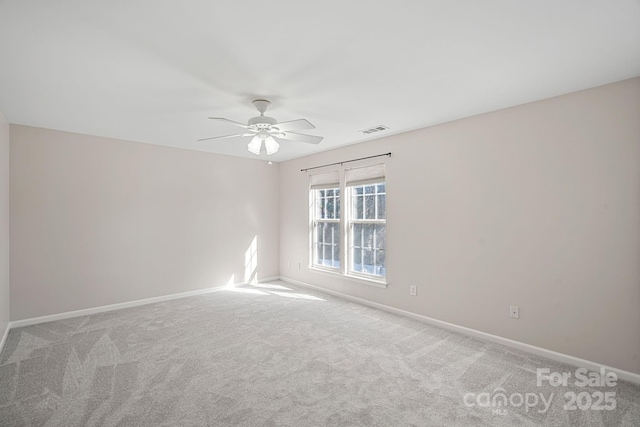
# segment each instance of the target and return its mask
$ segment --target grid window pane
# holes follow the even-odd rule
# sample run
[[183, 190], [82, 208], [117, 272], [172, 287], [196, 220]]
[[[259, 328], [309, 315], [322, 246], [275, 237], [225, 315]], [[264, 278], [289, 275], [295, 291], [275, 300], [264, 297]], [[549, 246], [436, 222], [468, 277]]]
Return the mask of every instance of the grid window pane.
[[326, 219], [340, 219], [340, 189], [331, 189], [329, 190], [316, 190], [315, 197], [315, 220]]
[[377, 213], [376, 218], [379, 219], [385, 219], [386, 217], [386, 195], [384, 194], [378, 194], [377, 197]]
[[373, 273], [373, 250], [367, 249], [363, 249], [363, 269], [362, 271], [366, 273]]
[[365, 219], [374, 219], [376, 218], [375, 211], [375, 196], [371, 195], [367, 195], [366, 197], [365, 195]]
[[362, 238], [362, 229], [363, 225], [361, 224], [354, 224], [353, 227], [353, 236], [354, 246], [358, 246], [359, 247], [361, 246]]
[[362, 271], [362, 250], [358, 247], [357, 247], [353, 249], [352, 264], [352, 270], [355, 271]]
[[376, 224], [375, 229], [375, 248], [377, 249], [384, 250], [386, 246], [386, 224]]
[[376, 271], [374, 271], [374, 274], [385, 276], [386, 275], [385, 268], [386, 263], [385, 254], [385, 250], [376, 250], [375, 253], [375, 257], [376, 257], [375, 261]]
[[[364, 200], [362, 195], [356, 195], [353, 199], [354, 204], [353, 209], [352, 215], [354, 219], [363, 219], [364, 217], [364, 205], [363, 207]], [[360, 189], [362, 190], [361, 186]]]
[[363, 247], [368, 248], [372, 247], [373, 239], [373, 226], [369, 224], [365, 224], [363, 227]]
[[330, 225], [330, 224], [325, 223], [321, 223], [321, 225], [323, 232], [323, 243], [331, 242], [332, 240], [331, 232], [332, 232]]
[[337, 221], [340, 217], [340, 188], [315, 190], [314, 197], [315, 198], [313, 243], [313, 256], [312, 263], [316, 265], [334, 268], [340, 268], [340, 223]]
[[337, 223], [319, 222], [316, 228], [314, 250], [315, 257], [314, 260], [314, 264], [336, 268], [339, 268], [340, 264], [340, 243], [339, 224]]
[[350, 218], [351, 223], [349, 227], [350, 233], [349, 237], [350, 257], [349, 267], [350, 271], [375, 276], [386, 276], [386, 187], [385, 182], [354, 187], [350, 188], [351, 205]]

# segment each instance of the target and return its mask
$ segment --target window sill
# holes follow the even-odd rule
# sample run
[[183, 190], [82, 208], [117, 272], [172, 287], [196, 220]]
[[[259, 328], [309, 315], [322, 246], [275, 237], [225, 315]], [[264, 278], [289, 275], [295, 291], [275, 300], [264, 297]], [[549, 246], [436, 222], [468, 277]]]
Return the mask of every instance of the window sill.
[[308, 269], [313, 272], [318, 273], [336, 278], [338, 278], [353, 282], [381, 288], [387, 288], [388, 284], [387, 282], [373, 279], [366, 278], [366, 277], [344, 274], [337, 270], [332, 270], [309, 266]]

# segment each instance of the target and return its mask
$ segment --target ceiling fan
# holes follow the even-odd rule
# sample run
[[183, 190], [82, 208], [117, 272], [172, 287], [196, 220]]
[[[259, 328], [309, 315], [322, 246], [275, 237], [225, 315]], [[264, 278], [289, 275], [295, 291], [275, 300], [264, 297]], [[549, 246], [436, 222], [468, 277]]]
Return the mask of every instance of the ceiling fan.
[[302, 134], [293, 131], [312, 129], [316, 127], [304, 118], [286, 122], [278, 123], [276, 119], [263, 115], [272, 102], [262, 99], [253, 100], [253, 104], [260, 113], [260, 115], [249, 119], [246, 124], [224, 118], [216, 117], [208, 117], [211, 119], [231, 124], [246, 130], [242, 133], [223, 136], [199, 139], [199, 141], [239, 137], [253, 137], [247, 146], [248, 151], [256, 155], [260, 155], [263, 143], [268, 156], [277, 152], [279, 148], [278, 139], [315, 144], [320, 143], [324, 137]]

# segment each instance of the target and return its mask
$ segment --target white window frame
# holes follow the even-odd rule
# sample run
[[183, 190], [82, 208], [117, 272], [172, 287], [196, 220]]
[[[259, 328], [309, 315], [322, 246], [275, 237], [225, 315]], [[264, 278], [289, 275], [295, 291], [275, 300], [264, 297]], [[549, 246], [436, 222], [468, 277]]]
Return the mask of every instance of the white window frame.
[[[385, 240], [385, 275], [371, 274], [351, 270], [352, 258], [352, 243], [353, 237], [352, 230], [353, 224], [387, 224], [387, 192], [388, 188], [384, 164], [374, 165], [333, 171], [319, 175], [311, 175], [311, 182], [309, 192], [309, 200], [310, 204], [309, 269], [318, 273], [341, 277], [347, 280], [383, 288], [387, 287], [388, 270], [386, 261], [387, 243]], [[353, 187], [362, 186], [385, 183], [385, 219], [351, 219], [351, 192]], [[316, 263], [316, 239], [319, 222], [328, 222], [340, 224], [338, 228], [340, 232], [339, 263], [339, 268], [324, 265]], [[340, 209], [339, 218], [329, 219], [316, 219], [316, 192], [320, 189], [340, 189]], [[376, 202], [376, 212], [378, 207]]]
[[[341, 224], [343, 201], [343, 191], [339, 185], [335, 187], [319, 188], [311, 189], [312, 226], [311, 245], [311, 260], [310, 264], [314, 268], [331, 271], [340, 272], [344, 264], [343, 260], [344, 256], [342, 229]], [[318, 252], [317, 254], [318, 245], [317, 237], [320, 230], [319, 226], [323, 223], [330, 224], [338, 224], [338, 230], [340, 242], [338, 245], [338, 260], [339, 266], [337, 267], [316, 263]], [[317, 218], [317, 198], [319, 191], [326, 191], [328, 190], [337, 190], [341, 193], [337, 197], [340, 201], [340, 209], [336, 210], [337, 218]], [[331, 244], [330, 247], [336, 246]]]
[[[345, 186], [346, 199], [345, 207], [348, 211], [345, 217], [347, 231], [346, 235], [347, 249], [346, 274], [352, 276], [370, 280], [386, 282], [386, 241], [385, 246], [382, 250], [385, 251], [385, 262], [384, 267], [385, 271], [384, 275], [369, 273], [353, 270], [352, 267], [355, 261], [354, 251], [355, 247], [354, 225], [358, 224], [367, 225], [386, 225], [386, 179], [381, 179], [374, 182], [370, 182], [362, 184]], [[353, 191], [359, 187], [363, 187], [363, 210], [366, 209], [365, 204], [365, 196], [364, 187], [371, 185], [380, 185], [385, 184], [385, 219], [365, 219], [353, 218]], [[376, 199], [374, 207], [377, 218], [378, 206]], [[375, 248], [373, 253], [374, 262], [373, 266], [375, 267]], [[376, 246], [375, 240], [372, 248]], [[376, 190], [375, 195], [379, 195]]]

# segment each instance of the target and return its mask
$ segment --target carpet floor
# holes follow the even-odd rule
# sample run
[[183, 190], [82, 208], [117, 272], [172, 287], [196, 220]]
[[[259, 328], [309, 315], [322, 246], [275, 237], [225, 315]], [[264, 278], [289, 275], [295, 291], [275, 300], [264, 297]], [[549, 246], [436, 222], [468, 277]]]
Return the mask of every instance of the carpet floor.
[[[120, 310], [12, 329], [0, 357], [0, 426], [391, 426], [640, 426], [640, 387], [620, 380], [614, 387], [576, 384], [575, 368], [522, 352], [452, 332], [278, 281]], [[537, 384], [537, 368], [548, 368], [550, 373], [572, 373], [567, 385], [554, 386], [547, 381]]]

